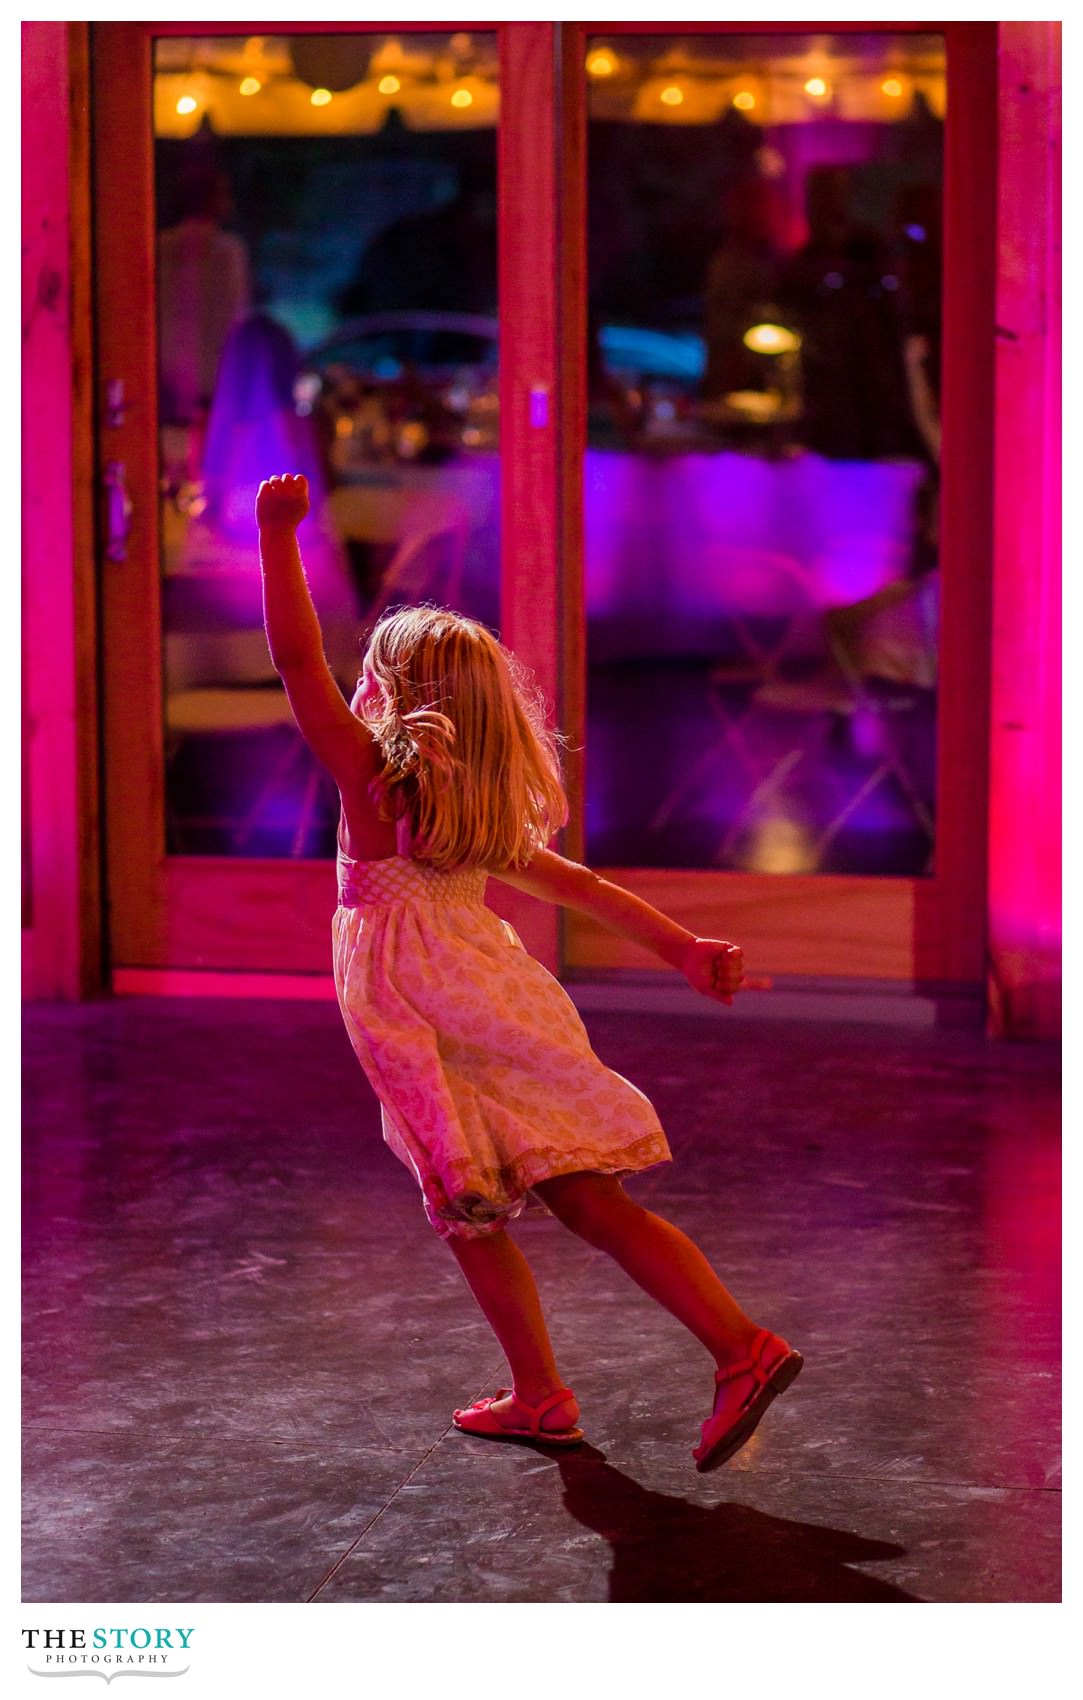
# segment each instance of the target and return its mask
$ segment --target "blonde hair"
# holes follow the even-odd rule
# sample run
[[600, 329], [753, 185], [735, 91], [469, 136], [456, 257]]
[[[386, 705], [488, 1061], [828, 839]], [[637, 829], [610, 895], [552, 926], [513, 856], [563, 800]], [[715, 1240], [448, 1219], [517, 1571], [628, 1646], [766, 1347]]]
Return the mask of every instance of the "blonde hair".
[[556, 737], [546, 726], [543, 700], [525, 668], [483, 625], [456, 613], [426, 605], [395, 610], [381, 618], [371, 635], [364, 663], [376, 689], [358, 711], [373, 735], [384, 764], [369, 787], [383, 818], [407, 820], [415, 858], [441, 870], [463, 864], [497, 868], [523, 864], [568, 818]]

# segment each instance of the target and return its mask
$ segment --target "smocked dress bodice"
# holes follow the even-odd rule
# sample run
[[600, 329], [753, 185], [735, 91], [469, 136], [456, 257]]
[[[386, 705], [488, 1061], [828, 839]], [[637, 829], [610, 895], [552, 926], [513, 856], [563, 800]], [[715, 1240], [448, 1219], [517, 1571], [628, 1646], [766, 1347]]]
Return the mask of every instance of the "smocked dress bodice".
[[399, 856], [363, 861], [350, 858], [339, 843], [337, 854], [338, 903], [343, 908], [366, 908], [389, 903], [442, 903], [478, 905], [483, 904], [487, 875], [485, 869], [473, 867], [438, 870], [412, 859]]

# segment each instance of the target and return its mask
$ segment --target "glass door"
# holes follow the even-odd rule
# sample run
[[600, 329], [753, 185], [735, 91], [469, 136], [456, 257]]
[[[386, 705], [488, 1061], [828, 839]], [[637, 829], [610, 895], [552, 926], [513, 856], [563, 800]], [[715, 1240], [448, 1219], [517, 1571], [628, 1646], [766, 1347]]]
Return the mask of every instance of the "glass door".
[[[979, 26], [700, 26], [695, 30], [639, 25], [576, 27], [568, 53], [585, 145], [586, 425], [582, 446], [585, 785], [584, 854], [698, 928], [740, 936], [755, 973], [977, 981], [982, 977], [982, 917], [974, 898], [984, 854], [985, 660], [988, 594], [989, 257], [995, 213], [982, 124], [993, 71], [990, 34]], [[648, 966], [641, 955], [575, 917], [566, 932], [571, 969]]]
[[[271, 463], [307, 469], [318, 497], [305, 550], [334, 665], [348, 690], [364, 625], [396, 598], [449, 601], [493, 624], [534, 669], [567, 735], [573, 819], [564, 843], [698, 930], [739, 936], [757, 973], [973, 982], [982, 978], [991, 466], [995, 114], [993, 25], [553, 25], [357, 29], [115, 24], [93, 25], [107, 854], [111, 954], [118, 986], [162, 970], [324, 972], [335, 798], [294, 733], [263, 646], [250, 509], [255, 483]], [[499, 892], [531, 948], [569, 973], [657, 966], [590, 924]]]
[[[499, 197], [516, 196], [520, 156], [500, 138], [505, 61], [522, 110], [549, 98], [537, 86], [536, 25], [479, 31], [410, 26], [394, 33], [312, 26], [307, 32], [183, 33], [183, 25], [94, 25], [101, 464], [106, 491], [103, 576], [110, 932], [114, 969], [324, 969], [337, 805], [334, 789], [299, 739], [265, 645], [252, 509], [259, 480], [274, 470], [303, 470], [314, 495], [301, 543], [330, 661], [345, 695], [356, 681], [360, 640], [382, 610], [405, 601], [436, 600], [503, 630], [516, 622], [517, 582], [502, 581], [502, 437], [516, 453], [516, 418], [501, 422], [502, 397], [550, 386], [501, 330]], [[516, 284], [515, 257], [503, 256], [503, 276]]]
[[270, 466], [304, 470], [315, 502], [303, 550], [329, 658], [345, 692], [356, 682], [358, 634], [396, 601], [434, 600], [499, 625], [499, 344], [496, 223], [498, 64], [496, 34], [447, 34], [413, 39], [353, 35], [161, 38], [154, 42], [154, 84], [161, 572], [163, 603], [167, 854], [321, 858], [333, 854], [337, 799], [296, 732], [266, 650], [251, 532], [255, 490]]

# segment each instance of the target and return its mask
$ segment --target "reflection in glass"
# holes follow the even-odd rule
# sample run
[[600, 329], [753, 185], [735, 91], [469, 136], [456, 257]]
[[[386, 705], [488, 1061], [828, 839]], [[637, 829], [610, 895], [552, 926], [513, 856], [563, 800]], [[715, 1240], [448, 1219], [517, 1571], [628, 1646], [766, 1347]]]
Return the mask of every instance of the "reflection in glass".
[[942, 37], [923, 35], [723, 35], [675, 39], [618, 35], [589, 42], [589, 429], [585, 476], [588, 627], [588, 859], [599, 864], [917, 875], [932, 870], [937, 656], [941, 190], [945, 80]]
[[346, 694], [356, 679], [360, 635], [385, 607], [432, 599], [495, 625], [499, 619], [496, 256], [496, 128], [499, 98], [495, 34], [423, 34], [400, 41], [375, 35], [170, 39], [156, 42], [154, 93], [158, 235], [159, 396], [168, 848], [172, 853], [257, 856], [332, 855], [337, 799], [298, 737], [264, 640], [252, 510], [259, 481], [277, 470], [306, 473], [314, 501], [300, 538], [330, 662]]

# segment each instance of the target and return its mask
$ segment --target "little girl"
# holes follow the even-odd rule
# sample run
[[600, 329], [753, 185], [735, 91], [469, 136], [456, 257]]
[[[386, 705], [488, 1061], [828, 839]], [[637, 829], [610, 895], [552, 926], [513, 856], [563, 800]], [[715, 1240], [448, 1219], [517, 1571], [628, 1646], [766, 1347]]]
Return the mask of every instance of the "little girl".
[[514, 659], [482, 625], [430, 606], [403, 609], [382, 618], [371, 635], [354, 701], [346, 705], [327, 666], [295, 536], [309, 506], [305, 478], [284, 475], [262, 482], [256, 502], [268, 643], [302, 734], [339, 788], [338, 905], [332, 925], [338, 1000], [353, 1047], [381, 1103], [384, 1140], [417, 1177], [429, 1223], [448, 1244], [509, 1362], [512, 1386], [453, 1414], [456, 1426], [471, 1435], [559, 1447], [581, 1443], [578, 1403], [559, 1375], [530, 1267], [507, 1229], [532, 1190], [565, 1226], [605, 1252], [698, 1338], [716, 1362], [714, 1405], [693, 1455], [701, 1472], [725, 1462], [748, 1440], [774, 1397], [792, 1383], [803, 1361], [784, 1339], [750, 1321], [688, 1236], [626, 1195], [620, 1177], [670, 1159], [667, 1142], [649, 1100], [598, 1060], [569, 997], [483, 901], [487, 877], [582, 912], [656, 952], [705, 994], [730, 1005], [742, 979], [742, 952], [731, 943], [694, 937], [639, 898], [544, 848], [567, 814], [555, 745], [538, 698]]

